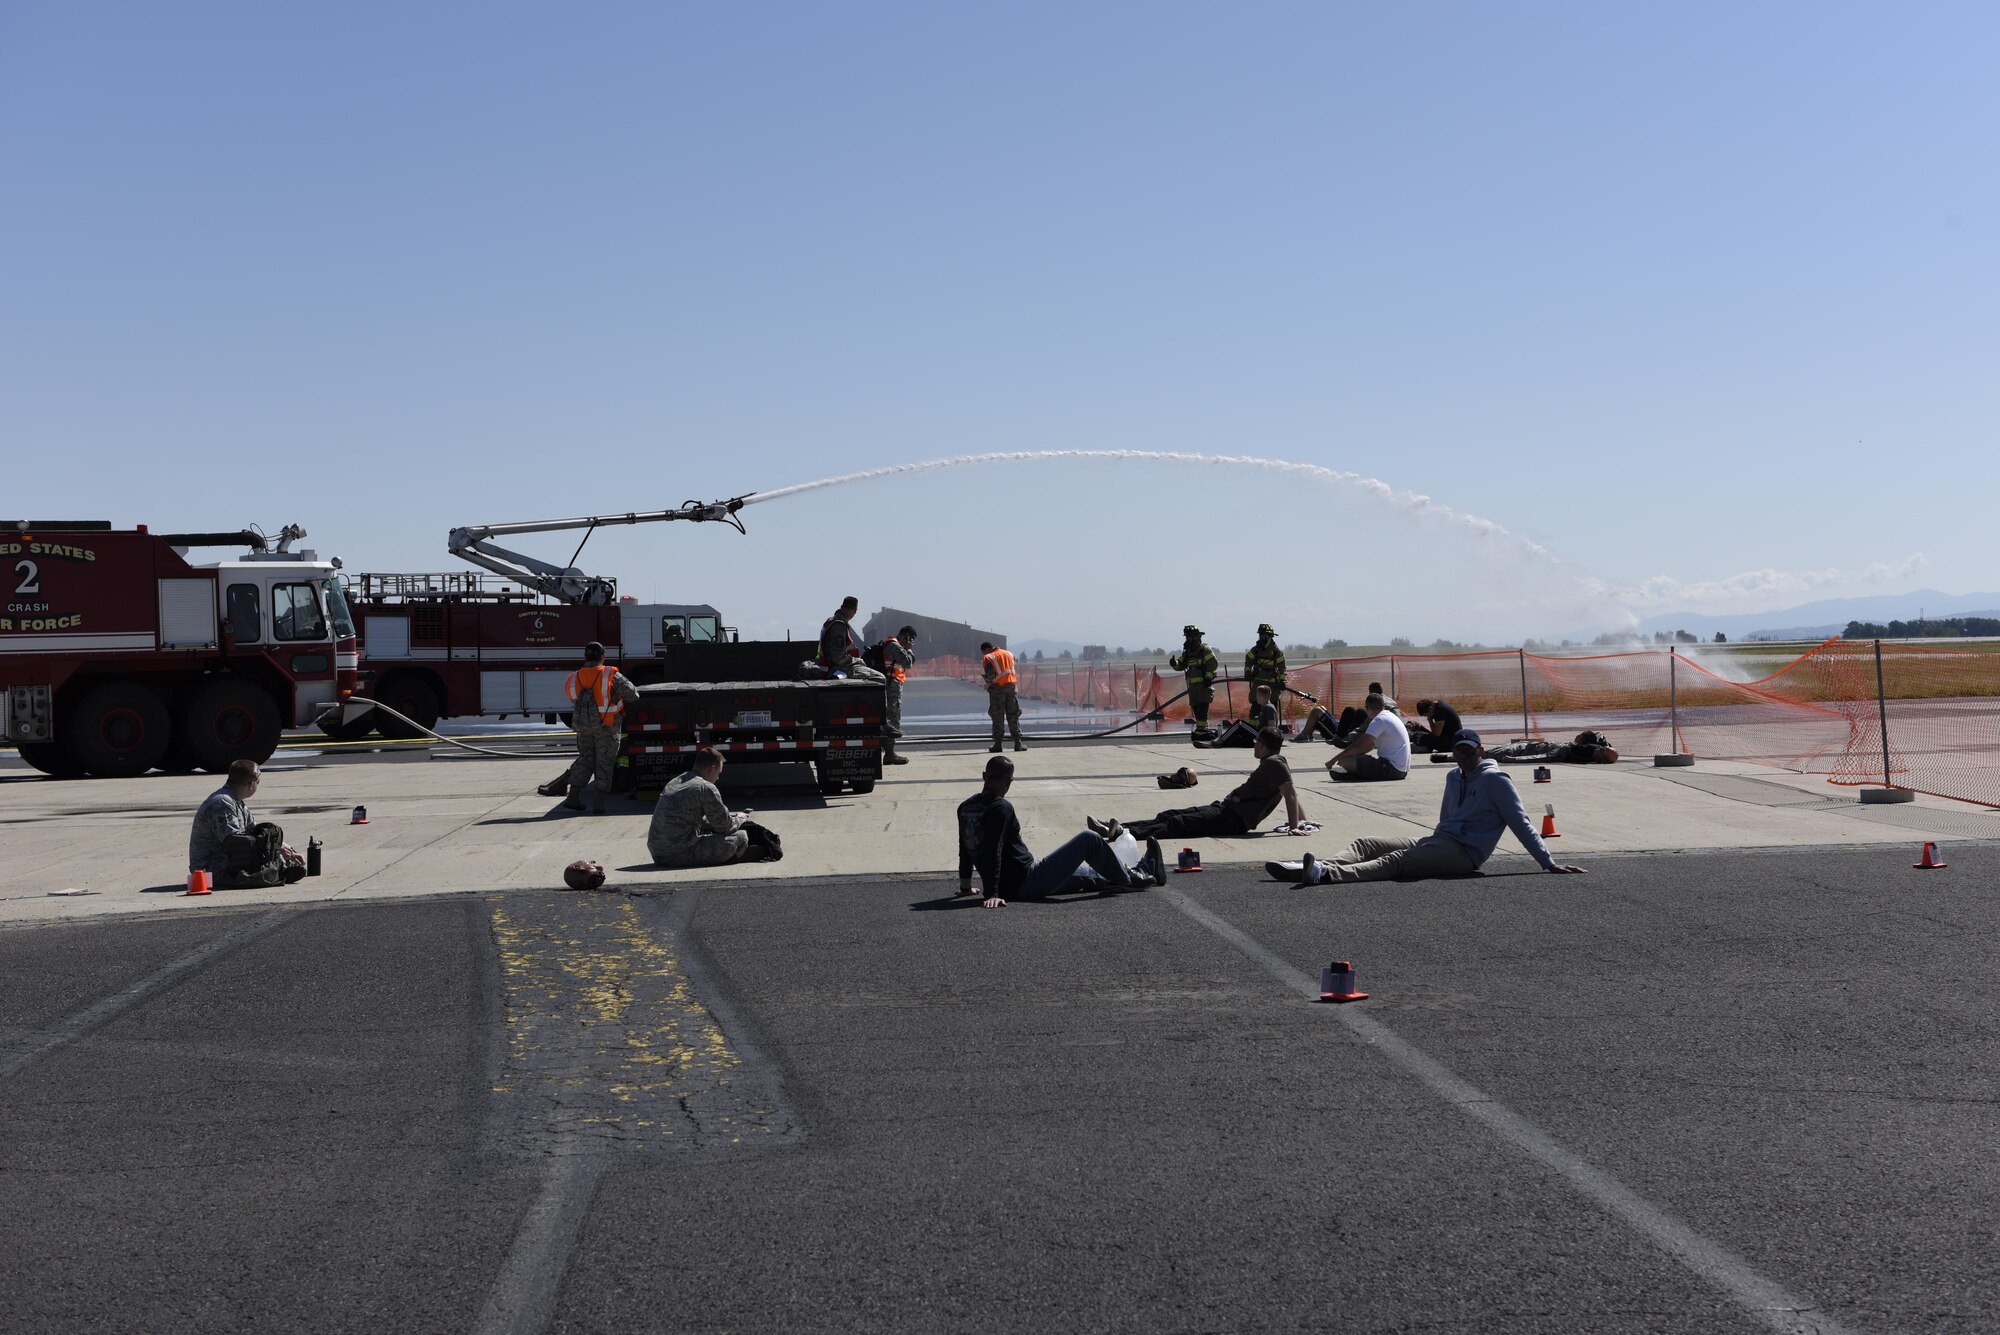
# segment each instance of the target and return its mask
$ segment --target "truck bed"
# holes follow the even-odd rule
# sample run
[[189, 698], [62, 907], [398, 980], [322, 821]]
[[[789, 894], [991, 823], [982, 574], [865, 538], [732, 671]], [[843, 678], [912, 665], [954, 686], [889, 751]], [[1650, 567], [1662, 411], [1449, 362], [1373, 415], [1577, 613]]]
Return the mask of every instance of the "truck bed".
[[669, 779], [691, 767], [694, 754], [706, 748], [726, 754], [732, 764], [810, 761], [817, 769], [822, 791], [832, 793], [847, 785], [866, 793], [880, 775], [885, 739], [885, 687], [878, 683], [840, 679], [808, 681], [671, 682], [638, 687], [639, 701], [626, 707], [623, 757], [637, 792], [655, 791]]

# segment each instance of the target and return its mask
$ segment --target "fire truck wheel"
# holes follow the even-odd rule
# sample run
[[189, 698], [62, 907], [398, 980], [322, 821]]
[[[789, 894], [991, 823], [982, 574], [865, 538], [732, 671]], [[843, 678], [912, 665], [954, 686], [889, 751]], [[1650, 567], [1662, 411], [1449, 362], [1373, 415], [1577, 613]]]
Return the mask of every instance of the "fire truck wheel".
[[66, 779], [83, 777], [83, 769], [66, 755], [64, 748], [53, 742], [43, 743], [22, 743], [17, 746], [22, 759], [35, 770], [52, 777]]
[[[377, 697], [380, 703], [402, 715], [423, 730], [435, 728], [439, 715], [439, 701], [435, 690], [421, 676], [408, 675], [391, 679], [381, 690]], [[389, 738], [414, 738], [424, 734], [413, 730], [399, 719], [383, 716], [376, 724], [382, 735]]]
[[266, 692], [240, 677], [225, 674], [214, 677], [192, 695], [181, 721], [186, 753], [204, 770], [221, 773], [236, 759], [249, 758], [261, 764], [274, 752], [282, 731], [278, 709]]
[[87, 690], [71, 708], [64, 749], [83, 770], [95, 777], [134, 777], [152, 769], [166, 753], [172, 724], [166, 707], [154, 690], [135, 682], [113, 680]]

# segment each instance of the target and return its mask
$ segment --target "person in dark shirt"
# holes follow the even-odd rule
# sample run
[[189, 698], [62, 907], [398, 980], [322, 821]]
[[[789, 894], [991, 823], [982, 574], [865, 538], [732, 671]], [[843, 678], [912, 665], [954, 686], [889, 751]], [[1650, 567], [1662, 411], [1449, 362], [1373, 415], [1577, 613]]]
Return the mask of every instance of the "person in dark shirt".
[[1247, 722], [1254, 728], [1259, 729], [1279, 726], [1279, 711], [1273, 700], [1271, 688], [1267, 685], [1259, 683], [1254, 689], [1254, 699], [1249, 711]]
[[1204, 742], [1198, 740], [1193, 744], [1202, 748], [1252, 748], [1256, 737], [1265, 727], [1276, 727], [1279, 723], [1278, 709], [1271, 701], [1270, 687], [1260, 683], [1254, 689], [1254, 702], [1250, 707], [1247, 719], [1231, 720], [1218, 732], [1213, 741]]
[[1486, 750], [1485, 757], [1504, 764], [1513, 763], [1610, 764], [1619, 760], [1619, 752], [1609, 745], [1582, 741], [1563, 743], [1530, 740], [1511, 743]]
[[1012, 761], [1003, 756], [991, 758], [984, 771], [982, 790], [957, 807], [959, 842], [959, 895], [973, 894], [972, 881], [976, 871], [985, 893], [984, 907], [1004, 907], [1010, 899], [1039, 900], [1056, 894], [1088, 889], [1136, 889], [1165, 884], [1163, 853], [1157, 840], [1150, 840], [1138, 865], [1128, 871], [1121, 865], [1105, 835], [1086, 830], [1040, 861], [1035, 860], [1021, 837], [1019, 821], [1007, 797], [1015, 773]]
[[[1311, 708], [1297, 733], [1292, 737], [1292, 741], [1305, 741], [1316, 735], [1337, 745], [1346, 745], [1365, 729], [1369, 720], [1363, 707], [1347, 707], [1337, 715], [1328, 707], [1316, 705]], [[1381, 682], [1370, 681], [1367, 690], [1368, 695], [1385, 695]]]
[[[1125, 823], [1124, 828], [1141, 839], [1179, 839], [1201, 837], [1241, 837], [1251, 834], [1283, 802], [1289, 826], [1301, 826], [1305, 820], [1288, 765], [1280, 754], [1284, 737], [1277, 727], [1266, 727], [1259, 732], [1253, 753], [1258, 763], [1246, 781], [1219, 801], [1204, 806], [1160, 811], [1152, 819]], [[1101, 834], [1114, 823], [1092, 820], [1089, 826]]]
[[1452, 706], [1441, 700], [1419, 699], [1416, 713], [1427, 722], [1421, 730], [1413, 724], [1410, 733], [1413, 751], [1449, 751], [1450, 740], [1464, 728], [1460, 716]]

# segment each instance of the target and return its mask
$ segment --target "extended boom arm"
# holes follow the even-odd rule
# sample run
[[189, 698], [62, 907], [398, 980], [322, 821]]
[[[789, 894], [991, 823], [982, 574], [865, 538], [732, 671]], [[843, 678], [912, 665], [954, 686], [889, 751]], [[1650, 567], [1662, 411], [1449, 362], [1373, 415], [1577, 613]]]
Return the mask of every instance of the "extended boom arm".
[[686, 502], [681, 507], [659, 511], [462, 527], [452, 530], [447, 545], [453, 555], [567, 604], [607, 605], [617, 601], [616, 580], [590, 575], [573, 565], [561, 566], [498, 546], [490, 540], [497, 536], [582, 529], [586, 530], [584, 542], [597, 527], [683, 520], [697, 522], [722, 522], [744, 532], [738, 512], [749, 497], [745, 496], [710, 503]]

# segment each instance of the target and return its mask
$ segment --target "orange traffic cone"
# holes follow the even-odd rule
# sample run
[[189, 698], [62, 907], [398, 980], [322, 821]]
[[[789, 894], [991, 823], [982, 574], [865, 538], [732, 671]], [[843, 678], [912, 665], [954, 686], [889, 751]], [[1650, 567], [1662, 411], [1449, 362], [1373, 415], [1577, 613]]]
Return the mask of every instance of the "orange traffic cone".
[[366, 806], [358, 805], [353, 810], [350, 825], [364, 825], [369, 823]]
[[1936, 858], [1936, 843], [1927, 840], [1923, 845], [1921, 861], [1912, 866], [1918, 869], [1944, 869], [1948, 864]]
[[205, 870], [195, 870], [189, 874], [185, 896], [208, 895], [212, 893], [210, 873]]
[[1323, 970], [1320, 989], [1320, 1000], [1327, 1002], [1344, 1002], [1365, 999], [1370, 995], [1358, 990], [1355, 971], [1350, 961], [1340, 960], [1330, 964]]
[[1543, 839], [1561, 837], [1555, 827], [1555, 818], [1552, 804], [1546, 804], [1544, 817], [1542, 823], [1540, 833]]

